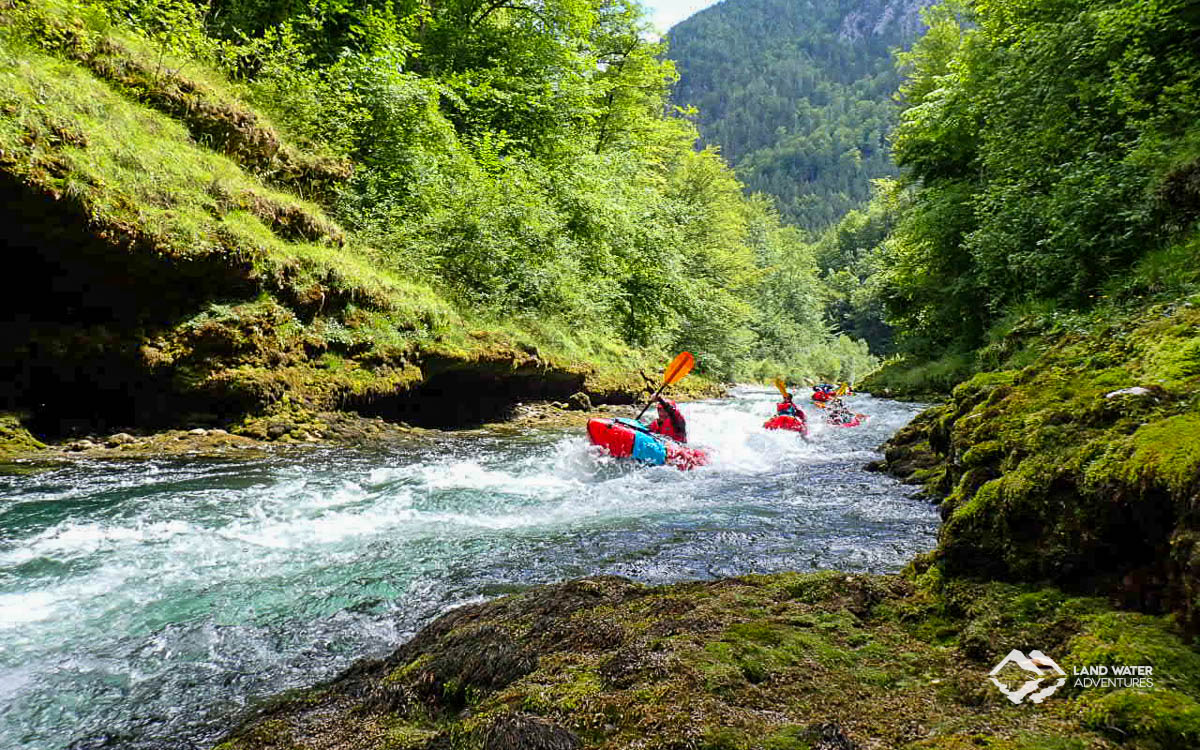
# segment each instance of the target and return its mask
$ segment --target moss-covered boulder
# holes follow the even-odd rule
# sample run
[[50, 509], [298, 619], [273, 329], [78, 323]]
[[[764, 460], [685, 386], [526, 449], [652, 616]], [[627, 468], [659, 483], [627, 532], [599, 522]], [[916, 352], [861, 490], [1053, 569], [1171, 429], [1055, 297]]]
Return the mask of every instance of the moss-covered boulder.
[[[708, 583], [644, 586], [611, 577], [577, 580], [455, 610], [437, 620], [386, 659], [362, 661], [332, 682], [268, 702], [218, 746], [223, 750], [326, 748], [687, 748], [728, 749], [841, 748], [1168, 748], [1200, 740], [1194, 721], [1200, 687], [1200, 656], [1165, 618], [1113, 611], [1103, 600], [1071, 597], [1055, 589], [942, 581], [936, 567], [911, 577], [829, 574], [754, 576]], [[1099, 664], [1150, 664], [1158, 677], [1151, 688], [1114, 690], [1066, 685], [1038, 705], [1012, 705], [987, 676], [1011, 649], [1042, 650], [1069, 671]], [[1145, 715], [1157, 707], [1171, 713]]]
[[1034, 581], [1050, 580], [1077, 590], [1113, 593], [1127, 604], [1151, 611], [1176, 610], [1194, 624], [1200, 603], [1200, 502], [1200, 306], [1184, 301], [1090, 321], [1078, 321], [1060, 332], [1033, 363], [1022, 368], [979, 374], [956, 388], [949, 402], [924, 413], [884, 448], [889, 467], [942, 497], [943, 526], [936, 557], [947, 575]]
[[46, 447], [43, 443], [35, 438], [22, 423], [22, 415], [0, 412], [0, 460], [13, 457], [17, 457], [36, 452]]

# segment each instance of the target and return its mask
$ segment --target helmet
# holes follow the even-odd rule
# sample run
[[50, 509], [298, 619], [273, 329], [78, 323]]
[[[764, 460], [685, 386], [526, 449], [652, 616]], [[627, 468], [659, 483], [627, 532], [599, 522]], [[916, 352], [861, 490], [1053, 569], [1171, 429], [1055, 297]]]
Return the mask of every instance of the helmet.
[[659, 397], [657, 406], [660, 412], [666, 410], [666, 407], [677, 408], [677, 405], [675, 401], [667, 398]]

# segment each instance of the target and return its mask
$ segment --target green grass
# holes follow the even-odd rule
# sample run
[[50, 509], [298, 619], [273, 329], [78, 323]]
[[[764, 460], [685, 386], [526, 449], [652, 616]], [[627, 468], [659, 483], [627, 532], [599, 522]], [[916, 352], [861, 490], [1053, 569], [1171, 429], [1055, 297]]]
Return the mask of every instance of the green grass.
[[[337, 246], [342, 232], [315, 204], [266, 185], [244, 171], [235, 161], [197, 145], [179, 122], [124, 98], [77, 64], [42, 54], [12, 38], [11, 33], [0, 33], [0, 105], [8, 115], [0, 121], [0, 147], [5, 153], [5, 169], [39, 191], [77, 204], [95, 224], [147, 240], [155, 253], [183, 260], [217, 256], [231, 264], [250, 263], [253, 277], [263, 285], [301, 293], [314, 285], [374, 308], [408, 315], [421, 326], [448, 324], [453, 312], [429, 289], [395, 277], [372, 265], [354, 248]], [[271, 229], [271, 216], [300, 215], [325, 232], [325, 242], [288, 242]]]

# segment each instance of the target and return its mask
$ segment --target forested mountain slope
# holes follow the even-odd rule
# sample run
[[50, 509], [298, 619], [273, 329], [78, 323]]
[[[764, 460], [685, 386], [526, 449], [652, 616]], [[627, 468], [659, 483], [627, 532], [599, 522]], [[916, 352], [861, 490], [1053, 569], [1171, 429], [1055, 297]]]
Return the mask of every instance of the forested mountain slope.
[[669, 53], [681, 76], [672, 98], [677, 105], [698, 107], [698, 125], [705, 144], [718, 146], [749, 188], [776, 196], [785, 219], [812, 230], [827, 226], [870, 197], [870, 179], [895, 173], [886, 140], [898, 110], [892, 98], [900, 80], [890, 50], [907, 45], [922, 28], [919, 10], [930, 3], [925, 0], [726, 0], [676, 25], [669, 33]]

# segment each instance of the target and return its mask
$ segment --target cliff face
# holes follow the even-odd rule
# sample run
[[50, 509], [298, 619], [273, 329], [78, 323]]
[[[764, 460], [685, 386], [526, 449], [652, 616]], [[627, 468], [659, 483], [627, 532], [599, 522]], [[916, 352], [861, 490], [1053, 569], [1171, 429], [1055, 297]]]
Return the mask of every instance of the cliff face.
[[871, 36], [884, 37], [914, 38], [922, 28], [920, 11], [930, 3], [920, 0], [861, 0], [856, 6], [847, 10], [838, 27], [839, 37], [847, 41], [861, 40]]

